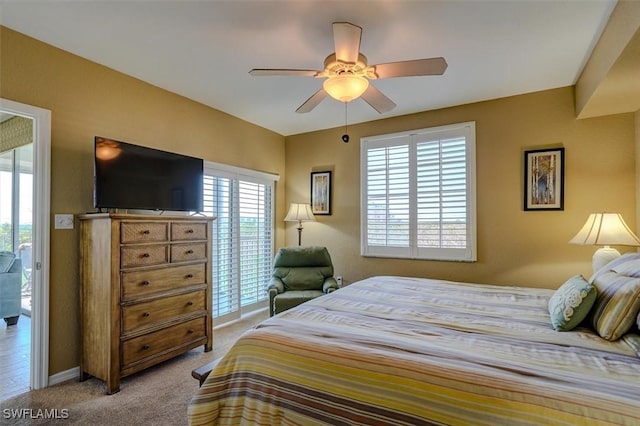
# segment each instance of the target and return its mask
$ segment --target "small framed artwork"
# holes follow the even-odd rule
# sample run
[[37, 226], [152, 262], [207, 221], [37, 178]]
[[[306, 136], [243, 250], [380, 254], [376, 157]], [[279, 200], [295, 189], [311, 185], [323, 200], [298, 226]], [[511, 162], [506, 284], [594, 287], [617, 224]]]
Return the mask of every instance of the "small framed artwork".
[[524, 166], [524, 210], [564, 210], [564, 148], [550, 148], [552, 149], [529, 150], [525, 151]]
[[314, 215], [331, 215], [332, 171], [325, 171], [321, 172], [311, 172], [311, 207]]

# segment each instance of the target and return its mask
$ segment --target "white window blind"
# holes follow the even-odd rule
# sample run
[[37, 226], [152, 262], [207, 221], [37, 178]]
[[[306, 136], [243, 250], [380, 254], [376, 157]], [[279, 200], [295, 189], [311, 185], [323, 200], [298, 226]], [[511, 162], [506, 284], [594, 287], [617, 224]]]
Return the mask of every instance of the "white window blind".
[[218, 318], [217, 324], [240, 317], [242, 313], [267, 306], [266, 284], [271, 274], [271, 264], [274, 242], [273, 218], [274, 214], [273, 200], [275, 183], [277, 176], [219, 165], [206, 163], [204, 173], [204, 213], [217, 217], [213, 224], [212, 268], [213, 278], [213, 316]]
[[475, 198], [475, 124], [471, 122], [460, 124], [400, 133], [363, 138], [361, 145], [361, 197], [362, 231], [361, 252], [363, 256], [372, 256], [463, 261], [476, 261]]

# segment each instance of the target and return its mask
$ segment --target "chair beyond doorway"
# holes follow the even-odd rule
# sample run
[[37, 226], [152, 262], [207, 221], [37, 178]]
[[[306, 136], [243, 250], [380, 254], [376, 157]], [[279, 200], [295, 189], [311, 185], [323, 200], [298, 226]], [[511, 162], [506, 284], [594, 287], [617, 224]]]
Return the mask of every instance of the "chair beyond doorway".
[[21, 314], [21, 295], [22, 269], [21, 260], [17, 258], [13, 252], [5, 251], [0, 253], [0, 318], [3, 318], [7, 325], [12, 326], [16, 324]]

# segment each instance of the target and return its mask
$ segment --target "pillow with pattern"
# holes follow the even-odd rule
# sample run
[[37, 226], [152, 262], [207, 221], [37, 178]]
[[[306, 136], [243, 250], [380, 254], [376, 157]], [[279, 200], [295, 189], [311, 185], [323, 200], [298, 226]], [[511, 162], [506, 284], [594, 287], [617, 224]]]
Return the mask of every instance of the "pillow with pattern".
[[596, 272], [590, 281], [597, 289], [597, 297], [590, 315], [590, 320], [597, 333], [603, 338], [610, 341], [620, 338], [634, 326], [640, 311], [640, 253], [628, 253], [614, 260]]
[[585, 278], [581, 275], [575, 275], [565, 282], [551, 297], [548, 304], [552, 327], [557, 331], [569, 331], [576, 327], [588, 314], [596, 299], [596, 290], [594, 286], [587, 282]]

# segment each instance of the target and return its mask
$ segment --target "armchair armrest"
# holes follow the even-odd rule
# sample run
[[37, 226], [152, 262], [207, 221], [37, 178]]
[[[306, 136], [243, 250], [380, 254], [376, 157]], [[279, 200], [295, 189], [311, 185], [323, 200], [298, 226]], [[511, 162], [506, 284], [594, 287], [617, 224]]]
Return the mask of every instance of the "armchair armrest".
[[327, 278], [326, 278], [323, 284], [323, 291], [325, 294], [336, 290], [340, 288], [337, 282], [334, 277], [329, 277]]
[[277, 295], [284, 292], [284, 284], [281, 279], [276, 277], [272, 277], [267, 287], [267, 289], [269, 296], [269, 304], [270, 316], [274, 316], [274, 300]]
[[277, 295], [278, 294], [284, 292], [285, 288], [284, 289], [284, 284], [281, 279], [276, 277], [272, 277], [268, 284], [267, 289], [270, 293], [271, 290], [275, 290]]

